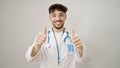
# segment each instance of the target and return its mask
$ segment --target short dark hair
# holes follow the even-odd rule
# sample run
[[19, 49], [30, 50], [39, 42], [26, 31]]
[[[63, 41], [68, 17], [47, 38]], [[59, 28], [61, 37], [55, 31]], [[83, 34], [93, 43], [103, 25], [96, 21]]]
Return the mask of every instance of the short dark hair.
[[49, 10], [49, 14], [55, 11], [56, 10], [58, 10], [66, 13], [68, 9], [67, 8], [67, 7], [61, 4], [54, 4], [50, 6], [48, 12]]

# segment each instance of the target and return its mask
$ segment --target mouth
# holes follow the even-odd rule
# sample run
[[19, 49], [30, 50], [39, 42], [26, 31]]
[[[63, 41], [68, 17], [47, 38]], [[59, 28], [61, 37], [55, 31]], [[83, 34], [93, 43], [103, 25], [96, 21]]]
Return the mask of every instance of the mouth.
[[59, 20], [54, 22], [58, 25], [62, 23], [62, 22], [63, 21]]
[[60, 25], [62, 23], [60, 22], [56, 22], [57, 25]]
[[62, 20], [56, 20], [58, 21], [54, 21], [53, 26], [57, 29], [61, 29], [62, 28], [64, 24]]

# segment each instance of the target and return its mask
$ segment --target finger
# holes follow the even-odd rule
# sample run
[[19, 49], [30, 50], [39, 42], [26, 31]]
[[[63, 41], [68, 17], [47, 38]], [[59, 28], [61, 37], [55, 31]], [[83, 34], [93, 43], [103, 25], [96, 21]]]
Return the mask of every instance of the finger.
[[43, 29], [43, 34], [45, 34], [45, 36], [47, 32], [47, 28], [45, 26]]
[[39, 38], [35, 41], [39, 44], [43, 43], [44, 39], [43, 38]]
[[82, 44], [78, 45], [77, 44], [76, 48], [81, 48], [82, 46]]
[[73, 38], [75, 35], [74, 33], [74, 29], [72, 29], [71, 34]]
[[71, 41], [74, 43], [79, 42], [81, 40], [79, 39], [81, 38], [77, 37]]
[[41, 34], [41, 37], [46, 38], [46, 35], [45, 34]]
[[36, 43], [41, 43], [41, 41], [42, 40], [38, 39], [37, 38]]
[[78, 47], [78, 46], [82, 45], [81, 44], [80, 40], [78, 43], [77, 41], [74, 45]]
[[41, 42], [40, 38], [39, 40], [38, 38], [36, 41], [36, 45], [37, 43], [39, 45]]
[[46, 35], [42, 33], [43, 34], [39, 34], [38, 33], [37, 38], [41, 38], [41, 37], [45, 38], [46, 36]]
[[71, 40], [74, 40], [78, 38], [79, 38], [79, 36], [75, 36], [71, 38], [73, 39]]
[[79, 44], [79, 45], [74, 46], [77, 48], [79, 48], [83, 47], [82, 44]]
[[46, 37], [41, 35], [40, 36], [39, 35], [37, 39], [40, 40], [45, 40]]

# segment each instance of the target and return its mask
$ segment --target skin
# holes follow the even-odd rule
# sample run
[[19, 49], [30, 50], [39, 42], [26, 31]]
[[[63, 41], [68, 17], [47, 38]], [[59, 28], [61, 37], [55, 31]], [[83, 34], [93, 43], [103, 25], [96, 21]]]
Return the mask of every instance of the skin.
[[[49, 14], [49, 18], [51, 22], [51, 23], [53, 26], [54, 33], [55, 32], [60, 32], [64, 30], [64, 24], [67, 17], [66, 13], [58, 10], [55, 10], [55, 11]], [[41, 46], [45, 41], [47, 36], [46, 37], [47, 28], [45, 27], [44, 26], [43, 31], [42, 33], [37, 35], [35, 42], [35, 44], [32, 50], [31, 56], [34, 57], [37, 53], [39, 50]], [[80, 39], [78, 35], [77, 37], [74, 32], [74, 30], [71, 30], [72, 40], [72, 42], [79, 52], [81, 57], [83, 56], [83, 47]]]
[[49, 18], [53, 26], [54, 33], [55, 32], [59, 32], [63, 31], [64, 27], [62, 26], [64, 26], [64, 22], [65, 22], [67, 16], [66, 13], [65, 13], [61, 11], [55, 10], [54, 12], [49, 14]]

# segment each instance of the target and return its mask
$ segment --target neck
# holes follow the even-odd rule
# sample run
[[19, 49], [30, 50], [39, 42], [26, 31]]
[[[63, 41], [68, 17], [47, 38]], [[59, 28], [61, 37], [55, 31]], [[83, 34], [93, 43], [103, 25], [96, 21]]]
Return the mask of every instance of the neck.
[[60, 32], [62, 32], [64, 29], [64, 27], [60, 28], [62, 29], [57, 29], [54, 27], [53, 26], [53, 31], [57, 33]]

